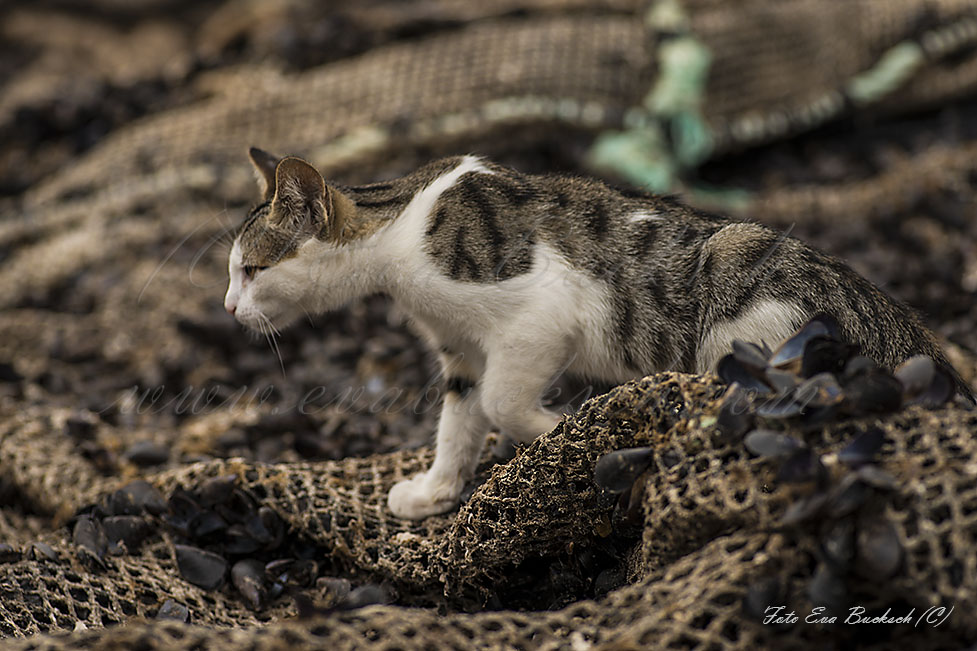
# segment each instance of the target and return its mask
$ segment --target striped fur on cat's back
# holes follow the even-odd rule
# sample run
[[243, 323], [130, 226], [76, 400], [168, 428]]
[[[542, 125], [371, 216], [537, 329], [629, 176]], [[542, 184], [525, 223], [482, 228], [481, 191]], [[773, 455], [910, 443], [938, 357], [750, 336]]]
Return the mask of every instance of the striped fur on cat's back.
[[498, 428], [517, 441], [528, 441], [557, 424], [558, 416], [540, 407], [540, 395], [556, 374], [565, 370], [596, 380], [619, 382], [661, 370], [710, 371], [734, 338], [772, 343], [781, 340], [814, 315], [826, 312], [837, 318], [844, 336], [889, 368], [913, 354], [927, 354], [947, 364], [934, 338], [910, 309], [889, 298], [842, 263], [770, 228], [703, 213], [672, 199], [616, 190], [598, 181], [566, 176], [529, 176], [470, 155], [435, 161], [400, 179], [358, 187], [329, 185], [311, 165], [294, 157], [281, 159], [255, 149], [251, 157], [263, 186], [265, 200], [251, 212], [237, 236], [230, 257], [227, 310], [249, 327], [283, 326], [305, 314], [335, 309], [355, 298], [380, 291], [394, 297], [440, 357], [448, 388], [437, 435], [437, 454], [431, 470], [393, 487], [388, 502], [394, 513], [412, 519], [452, 509], [472, 472], [487, 430]]

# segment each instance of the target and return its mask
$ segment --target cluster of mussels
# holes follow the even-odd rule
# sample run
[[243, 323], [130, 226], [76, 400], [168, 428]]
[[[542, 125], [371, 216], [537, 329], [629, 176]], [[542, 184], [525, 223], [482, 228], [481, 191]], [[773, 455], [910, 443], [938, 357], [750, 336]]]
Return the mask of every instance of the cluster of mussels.
[[[148, 482], [139, 479], [109, 494], [98, 503], [81, 509], [72, 519], [73, 537], [79, 559], [93, 570], [106, 569], [108, 557], [137, 552], [146, 540], [163, 530], [169, 533], [177, 566], [184, 579], [206, 590], [220, 590], [229, 579], [235, 590], [252, 609], [260, 610], [285, 593], [296, 599], [300, 612], [316, 612], [306, 606], [314, 601], [300, 594], [300, 590], [314, 587], [317, 602], [327, 609], [348, 609], [387, 601], [386, 591], [378, 586], [366, 585], [353, 589], [348, 580], [321, 576], [316, 560], [317, 548], [286, 538], [286, 525], [271, 507], [264, 505], [232, 475], [209, 479], [192, 491], [176, 488], [167, 500]], [[187, 621], [189, 614], [186, 606], [167, 599], [156, 616]]]
[[[891, 373], [880, 367], [874, 360], [858, 354], [858, 346], [841, 341], [838, 323], [829, 315], [818, 315], [772, 352], [766, 345], [733, 341], [733, 352], [722, 358], [717, 365], [717, 373], [725, 382], [764, 399], [754, 401], [753, 413], [762, 418], [775, 419], [791, 419], [799, 426], [815, 426], [844, 417], [893, 412], [912, 404], [938, 406], [950, 400], [955, 392], [954, 382], [947, 370], [927, 356], [912, 357]], [[731, 419], [736, 413], [721, 414], [721, 426], [736, 433], [749, 419], [744, 415]]]
[[[717, 372], [730, 386], [717, 414], [717, 428], [725, 440], [741, 440], [751, 454], [778, 462], [777, 482], [809, 485], [811, 489], [784, 512], [779, 528], [814, 527], [818, 542], [817, 567], [806, 591], [811, 602], [837, 614], [844, 611], [849, 601], [849, 579], [856, 577], [877, 581], [889, 579], [901, 569], [904, 553], [894, 526], [882, 515], [883, 497], [896, 486], [896, 479], [872, 462], [886, 439], [881, 429], [869, 427], [837, 453], [819, 455], [801, 439], [774, 429], [788, 427], [803, 433], [842, 418], [895, 411], [906, 405], [940, 406], [955, 395], [954, 383], [948, 372], [926, 355], [912, 358], [890, 373], [870, 359], [858, 354], [858, 347], [841, 341], [837, 322], [826, 314], [814, 318], [773, 351], [764, 345], [733, 341], [733, 352], [719, 361]], [[659, 453], [651, 446], [614, 451], [600, 458], [595, 467], [595, 482], [609, 493], [621, 494], [628, 513], [637, 508], [634, 488]], [[747, 613], [762, 620], [767, 607], [787, 604], [785, 578], [772, 576], [762, 579], [750, 588], [743, 604]], [[661, 453], [661, 462], [667, 467], [673, 465]]]

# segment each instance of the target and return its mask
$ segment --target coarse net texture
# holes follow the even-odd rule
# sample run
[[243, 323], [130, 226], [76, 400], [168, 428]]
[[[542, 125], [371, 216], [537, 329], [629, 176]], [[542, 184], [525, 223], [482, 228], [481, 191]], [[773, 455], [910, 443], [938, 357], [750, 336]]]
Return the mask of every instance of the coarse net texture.
[[[150, 478], [167, 494], [176, 486], [193, 486], [210, 477], [233, 473], [286, 519], [290, 535], [314, 541], [353, 576], [383, 577], [404, 594], [443, 581], [450, 592], [465, 584], [481, 590], [498, 589], [524, 558], [556, 556], [561, 548], [611, 536], [614, 505], [591, 481], [596, 458], [622, 446], [651, 445], [657, 452], [644, 492], [642, 539], [632, 582], [597, 600], [582, 600], [560, 610], [539, 613], [501, 612], [443, 615], [424, 609], [384, 606], [284, 623], [290, 608], [279, 604], [259, 614], [248, 609], [228, 589], [209, 593], [182, 581], [164, 541], [138, 553], [109, 559], [105, 570], [87, 570], [71, 543], [54, 543], [57, 559], [20, 560], [2, 565], [0, 623], [6, 634], [21, 635], [75, 627], [79, 621], [91, 628], [153, 615], [164, 599], [174, 599], [189, 608], [192, 625], [130, 621], [126, 626], [76, 632], [67, 637], [32, 637], [9, 648], [53, 648], [94, 643], [164, 648], [178, 640], [210, 648], [246, 640], [267, 649], [286, 639], [299, 648], [335, 646], [350, 648], [368, 639], [381, 648], [444, 646], [566, 647], [584, 642], [616, 648], [719, 648], [751, 644], [821, 645], [850, 633], [831, 627], [802, 626], [789, 635], [744, 616], [743, 598], [750, 585], [773, 570], [800, 587], [809, 576], [816, 543], [802, 532], [777, 531], [773, 525], [796, 494], [786, 487], [773, 488], [772, 471], [717, 429], [716, 416], [724, 387], [713, 380], [667, 374], [624, 385], [587, 403], [578, 413], [504, 465], [498, 465], [457, 514], [414, 524], [390, 517], [382, 507], [383, 491], [427, 462], [427, 452], [275, 467], [230, 461], [199, 464]], [[885, 507], [906, 553], [904, 570], [883, 585], [862, 579], [850, 588], [867, 604], [924, 608], [952, 604], [961, 612], [941, 628], [901, 632], [881, 648], [916, 648], [965, 640], [977, 633], [971, 618], [977, 575], [972, 552], [977, 536], [977, 490], [974, 479], [976, 413], [953, 408], [931, 411], [914, 408], [884, 419], [864, 419], [830, 426], [807, 440], [818, 452], [829, 452], [871, 426], [883, 429], [886, 440], [879, 463], [898, 479], [898, 488]]]
[[[9, 648], [319, 648], [682, 648], [823, 648], [843, 642], [909, 649], [957, 647], [974, 640], [977, 585], [977, 417], [963, 409], [921, 410], [829, 426], [807, 437], [818, 452], [831, 452], [871, 426], [886, 432], [880, 464], [899, 479], [896, 492], [880, 506], [895, 525], [906, 558], [900, 573], [882, 584], [863, 579], [848, 587], [865, 606], [923, 610], [940, 604], [956, 609], [943, 627], [857, 630], [801, 625], [784, 632], [758, 623], [742, 606], [752, 585], [773, 573], [784, 579], [791, 606], [802, 612], [819, 551], [816, 535], [774, 526], [804, 489], [777, 484], [771, 467], [720, 434], [714, 420], [725, 388], [712, 378], [660, 374], [601, 394], [507, 462], [486, 451], [474, 491], [458, 511], [414, 523], [393, 518], [383, 503], [391, 484], [427, 468], [438, 400], [427, 398], [432, 362], [384, 302], [372, 299], [279, 338], [280, 353], [247, 342], [222, 309], [227, 236], [256, 194], [244, 153], [249, 145], [305, 156], [338, 181], [358, 183], [396, 175], [436, 155], [482, 150], [527, 168], [550, 172], [544, 151], [584, 173], [582, 151], [596, 132], [626, 128], [660, 77], [659, 46], [671, 37], [647, 12], [660, 2], [543, 0], [328, 3], [230, 1], [201, 3], [105, 1], [97, 15], [20, 5], [3, 9], [3, 38], [19, 47], [0, 66], [0, 167], [5, 197], [0, 203], [0, 541], [13, 549], [0, 549], [0, 634]], [[977, 82], [969, 1], [689, 1], [676, 3], [712, 59], [701, 105], [716, 155], [797, 134], [838, 118], [870, 119], [968, 97]], [[911, 302], [924, 306], [932, 283], [977, 289], [977, 225], [951, 208], [977, 201], [977, 137], [950, 118], [938, 125], [951, 135], [892, 152], [882, 139], [873, 169], [851, 176], [829, 158], [824, 178], [785, 181], [776, 155], [740, 209], [752, 217], [804, 232]], [[288, 595], [252, 609], [231, 585], [205, 591], [181, 577], [172, 532], [164, 525], [140, 548], [93, 565], [72, 540], [70, 517], [134, 479], [147, 478], [166, 496], [230, 475], [283, 519], [287, 546], [314, 550], [322, 574], [386, 586], [393, 603], [300, 619]], [[594, 463], [607, 451], [649, 445], [657, 452], [630, 519], [593, 482]], [[883, 70], [891, 50], [909, 42], [937, 49], [865, 104], [835, 101], [861, 73]], [[971, 383], [977, 368], [973, 306], [930, 318], [936, 329], [958, 342], [951, 356]], [[869, 245], [881, 227], [912, 243], [879, 261]], [[188, 608], [188, 623], [154, 619], [168, 599]], [[166, 459], [136, 464], [133, 450], [148, 442]], [[326, 396], [309, 411], [296, 408], [322, 387]], [[378, 387], [375, 392], [346, 396], [348, 386]]]

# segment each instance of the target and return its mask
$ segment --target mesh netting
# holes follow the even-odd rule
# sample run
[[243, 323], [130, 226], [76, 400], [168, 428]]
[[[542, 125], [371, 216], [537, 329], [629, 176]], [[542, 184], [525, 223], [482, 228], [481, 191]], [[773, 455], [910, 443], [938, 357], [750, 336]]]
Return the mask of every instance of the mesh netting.
[[[776, 487], [770, 467], [720, 431], [715, 420], [724, 386], [691, 376], [663, 375], [625, 385], [586, 404], [581, 411], [502, 466], [497, 464], [457, 515], [429, 519], [420, 524], [394, 519], [382, 509], [383, 494], [394, 482], [426, 465], [430, 455], [398, 453], [356, 460], [276, 466], [253, 465], [234, 460], [199, 464], [152, 477], [165, 495], [230, 473], [284, 517], [289, 534], [312, 542], [349, 575], [387, 581], [405, 596], [441, 584], [449, 594], [462, 594], [461, 586], [502, 593], [514, 572], [527, 558], [556, 558], [569, 544], [585, 545], [616, 535], [615, 504], [592, 483], [593, 465], [601, 454], [623, 447], [651, 444], [658, 452], [644, 489], [642, 538], [634, 582], [597, 601], [583, 601], [549, 613], [503, 612], [442, 616], [426, 610], [376, 606], [351, 613], [254, 628], [221, 631], [203, 627], [250, 627], [291, 613], [287, 600], [255, 614], [231, 590], [205, 591], [181, 580], [166, 539], [146, 546], [140, 553], [108, 558], [104, 571], [87, 569], [76, 545], [54, 541], [53, 557], [25, 558], [2, 565], [0, 624], [6, 634], [19, 636], [84, 624], [93, 628], [155, 614], [166, 599], [174, 599], [189, 609], [191, 626], [146, 623], [73, 634], [71, 643], [131, 644], [138, 640], [159, 649], [182, 637], [211, 648], [248, 639], [261, 647], [285, 636], [302, 648], [330, 644], [352, 645], [365, 637], [383, 648], [478, 644], [521, 647], [571, 644], [573, 640], [638, 646], [697, 646], [833, 639], [840, 633], [833, 627], [799, 627], [788, 637], [743, 615], [743, 599], [752, 584], [773, 571], [797, 587], [792, 605], [800, 609], [817, 543], [802, 531], [778, 531], [774, 525], [798, 493], [788, 486]], [[885, 507], [907, 556], [902, 572], [882, 584], [864, 578], [849, 586], [861, 603], [878, 606], [894, 603], [922, 609], [943, 603], [961, 611], [938, 632], [942, 643], [977, 634], [968, 613], [973, 609], [977, 570], [970, 552], [977, 541], [977, 494], [973, 475], [977, 413], [950, 408], [932, 412], [914, 408], [886, 419], [862, 419], [831, 426], [807, 439], [820, 453], [836, 449], [864, 430], [880, 427], [886, 434], [880, 464], [896, 476], [899, 486]], [[899, 636], [906, 649], [933, 637], [929, 629]], [[68, 640], [34, 638], [28, 643], [55, 646]]]

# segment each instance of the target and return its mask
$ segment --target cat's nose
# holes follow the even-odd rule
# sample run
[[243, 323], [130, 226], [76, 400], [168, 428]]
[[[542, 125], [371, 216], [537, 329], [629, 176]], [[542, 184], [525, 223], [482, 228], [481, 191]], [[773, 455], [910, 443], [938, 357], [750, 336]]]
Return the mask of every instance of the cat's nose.
[[228, 313], [233, 316], [235, 315], [236, 309], [236, 304], [225, 304], [225, 308]]

